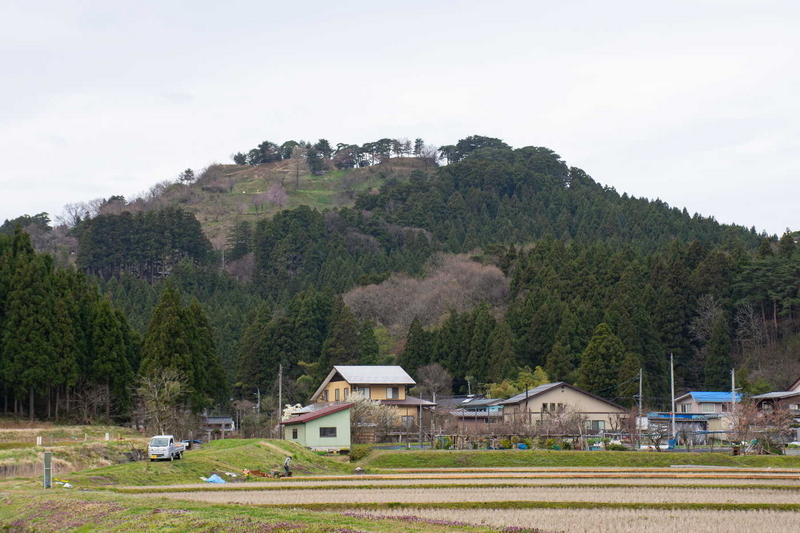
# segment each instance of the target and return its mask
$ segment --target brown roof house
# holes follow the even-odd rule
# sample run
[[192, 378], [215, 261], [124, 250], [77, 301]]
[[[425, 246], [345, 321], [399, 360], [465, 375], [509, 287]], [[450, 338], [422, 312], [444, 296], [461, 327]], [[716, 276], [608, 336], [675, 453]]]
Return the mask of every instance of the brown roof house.
[[334, 450], [349, 449], [351, 444], [350, 425], [350, 409], [353, 405], [349, 403], [341, 403], [328, 406], [281, 422], [284, 427], [284, 438], [315, 450], [329, 451]]

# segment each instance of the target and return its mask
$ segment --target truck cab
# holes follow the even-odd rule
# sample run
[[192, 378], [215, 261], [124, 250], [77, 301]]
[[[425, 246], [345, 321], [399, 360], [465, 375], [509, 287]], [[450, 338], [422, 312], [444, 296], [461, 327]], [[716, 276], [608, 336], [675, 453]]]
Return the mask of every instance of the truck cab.
[[181, 459], [185, 448], [184, 444], [176, 444], [175, 439], [173, 435], [157, 435], [151, 438], [148, 449], [149, 460], [154, 461], [160, 459], [170, 460]]

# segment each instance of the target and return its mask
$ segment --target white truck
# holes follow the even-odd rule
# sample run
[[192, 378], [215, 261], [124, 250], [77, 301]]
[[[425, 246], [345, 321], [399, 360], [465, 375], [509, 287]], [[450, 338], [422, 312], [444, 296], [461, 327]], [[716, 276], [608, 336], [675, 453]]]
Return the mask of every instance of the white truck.
[[177, 443], [172, 435], [157, 435], [151, 438], [148, 449], [148, 455], [151, 462], [160, 459], [166, 459], [171, 461], [177, 459], [181, 459], [185, 449], [185, 445], [181, 443]]

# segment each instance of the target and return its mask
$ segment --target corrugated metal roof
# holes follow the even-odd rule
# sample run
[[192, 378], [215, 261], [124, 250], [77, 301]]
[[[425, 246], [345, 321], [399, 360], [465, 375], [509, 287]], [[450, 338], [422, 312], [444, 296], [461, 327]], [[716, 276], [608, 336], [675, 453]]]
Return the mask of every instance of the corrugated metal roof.
[[385, 399], [379, 400], [382, 404], [386, 405], [401, 406], [433, 406], [438, 404], [425, 400], [416, 397], [408, 396], [408, 394], [404, 400], [396, 399]]
[[753, 396], [752, 398], [757, 400], [762, 399], [778, 399], [790, 397], [795, 396], [800, 396], [800, 391], [777, 391]]
[[402, 367], [398, 366], [334, 366], [334, 368], [346, 381], [352, 385], [387, 384], [416, 385], [416, 383]]
[[335, 413], [352, 407], [353, 403], [347, 403], [345, 404], [339, 404], [316, 410], [310, 413], [299, 416], [286, 421], [282, 421], [281, 424], [290, 425], [303, 423]]
[[526, 399], [544, 392], [562, 384], [564, 382], [555, 382], [541, 385], [527, 391], [527, 393], [523, 392], [504, 401], [500, 403], [502, 405], [518, 403]]
[[[695, 402], [718, 403], [729, 403], [731, 400], [731, 392], [721, 392], [699, 391], [691, 391], [690, 393]], [[741, 401], [741, 394], [737, 393], [736, 398], [737, 403]]]

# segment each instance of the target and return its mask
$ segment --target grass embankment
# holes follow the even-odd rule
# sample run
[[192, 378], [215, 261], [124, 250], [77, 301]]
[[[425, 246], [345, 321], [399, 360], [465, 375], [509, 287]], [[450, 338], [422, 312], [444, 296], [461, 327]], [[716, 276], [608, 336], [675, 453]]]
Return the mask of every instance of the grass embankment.
[[391, 533], [410, 532], [444, 533], [448, 531], [483, 532], [497, 532], [498, 528], [487, 526], [462, 527], [451, 523], [437, 524], [432, 521], [411, 522], [402, 518], [380, 519], [316, 512], [306, 510], [234, 505], [217, 505], [149, 498], [107, 493], [89, 493], [54, 489], [50, 491], [32, 490], [4, 492], [0, 509], [0, 527], [14, 531], [82, 531], [137, 532], [163, 531], [182, 532], [219, 531], [242, 532], [261, 531], [265, 532], [354, 533], [366, 531]]
[[[348, 465], [316, 454], [292, 442], [260, 439], [230, 439], [214, 441], [204, 445], [199, 449], [188, 451], [180, 461], [144, 461], [122, 464], [79, 472], [71, 475], [68, 480], [77, 486], [130, 485], [164, 485], [194, 483], [200, 482], [200, 477], [207, 477], [215, 473], [229, 481], [242, 480], [242, 469], [259, 470], [267, 473], [273, 469], [279, 469], [287, 455], [292, 454], [292, 470], [296, 475], [313, 474], [342, 474], [352, 472]], [[225, 472], [237, 473], [239, 478], [232, 478], [225, 476]], [[256, 480], [263, 481], [259, 476]]]
[[699, 465], [737, 467], [759, 467], [800, 468], [800, 458], [784, 456], [733, 456], [727, 453], [637, 452], [603, 452], [532, 450], [453, 451], [441, 450], [429, 451], [375, 451], [361, 462], [362, 467], [390, 469], [443, 468], [538, 467], [669, 467], [673, 465]]

